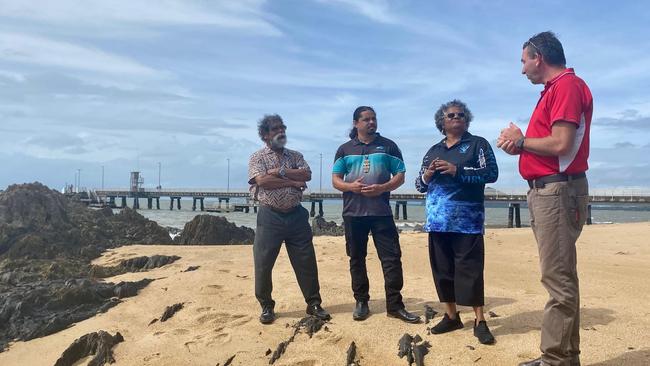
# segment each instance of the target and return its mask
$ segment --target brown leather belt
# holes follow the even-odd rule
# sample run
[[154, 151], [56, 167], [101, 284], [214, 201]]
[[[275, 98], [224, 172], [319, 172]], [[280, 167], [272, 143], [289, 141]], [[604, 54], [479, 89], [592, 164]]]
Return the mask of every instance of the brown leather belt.
[[546, 184], [567, 181], [575, 180], [577, 179], [586, 178], [586, 172], [576, 173], [578, 174], [569, 175], [562, 173], [544, 176], [536, 179], [529, 180], [527, 181], [530, 188], [544, 188]]

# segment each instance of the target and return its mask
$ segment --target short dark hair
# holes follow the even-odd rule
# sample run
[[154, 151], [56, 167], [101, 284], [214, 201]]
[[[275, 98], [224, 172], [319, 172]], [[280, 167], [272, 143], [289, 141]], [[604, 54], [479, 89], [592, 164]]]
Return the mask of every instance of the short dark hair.
[[473, 115], [465, 103], [457, 99], [452, 100], [452, 101], [442, 104], [436, 112], [434, 117], [435, 119], [435, 124], [438, 130], [445, 135], [444, 128], [444, 124], [445, 112], [451, 107], [456, 107], [460, 108], [465, 115], [464, 119], [468, 129], [470, 123], [473, 119]]
[[270, 125], [275, 122], [279, 122], [283, 124], [285, 124], [284, 123], [281, 117], [277, 114], [273, 114], [269, 115], [264, 115], [264, 116], [258, 123], [258, 133], [263, 142], [264, 140], [264, 136], [269, 133], [270, 129]]
[[[368, 106], [358, 106], [353, 113], [353, 120], [357, 122], [360, 117], [362, 112], [369, 111], [371, 111], [376, 114], [375, 110], [372, 107]], [[349, 134], [350, 139], [354, 139], [358, 135], [357, 128], [353, 126]]]
[[546, 63], [550, 65], [564, 67], [566, 64], [566, 59], [564, 54], [563, 47], [561, 43], [554, 33], [550, 31], [547, 31], [536, 34], [523, 44], [523, 49], [529, 48], [527, 50], [529, 57], [534, 58], [538, 55], [542, 55]]

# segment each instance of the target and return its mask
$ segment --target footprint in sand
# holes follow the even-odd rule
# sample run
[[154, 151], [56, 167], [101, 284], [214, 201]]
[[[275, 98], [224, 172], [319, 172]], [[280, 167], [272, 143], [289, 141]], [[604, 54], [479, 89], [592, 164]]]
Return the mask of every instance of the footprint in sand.
[[218, 291], [223, 288], [223, 286], [214, 284], [215, 285], [209, 285], [201, 287], [200, 292], [203, 294], [217, 294], [221, 291]]
[[320, 366], [322, 365], [320, 361], [316, 360], [303, 360], [305, 361], [300, 361], [298, 362], [293, 364], [293, 365], [300, 366]]
[[200, 307], [196, 309], [196, 312], [201, 313], [212, 310], [214, 308], [210, 307]]
[[157, 332], [156, 333], [155, 331], [154, 336], [158, 336], [166, 333], [163, 331], [159, 331]]
[[230, 273], [231, 271], [227, 269], [220, 269], [219, 272], [224, 273]]
[[175, 335], [185, 335], [190, 333], [190, 331], [186, 329], [180, 328], [176, 329], [175, 329], [171, 332]]
[[152, 360], [155, 359], [160, 358], [160, 353], [155, 353], [150, 355], [149, 355], [143, 358], [143, 361], [147, 362]]

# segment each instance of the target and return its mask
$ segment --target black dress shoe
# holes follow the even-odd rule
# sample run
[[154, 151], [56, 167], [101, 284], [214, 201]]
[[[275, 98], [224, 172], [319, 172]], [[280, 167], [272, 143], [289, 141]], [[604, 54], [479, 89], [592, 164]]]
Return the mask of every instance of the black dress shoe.
[[331, 318], [330, 314], [319, 305], [309, 305], [306, 310], [306, 314], [314, 316], [325, 321], [330, 320]]
[[479, 342], [482, 344], [488, 344], [490, 345], [495, 343], [495, 338], [491, 333], [487, 325], [486, 321], [481, 321], [477, 322], [475, 318], [475, 323], [473, 333], [474, 331], [474, 336], [478, 338]]
[[368, 303], [367, 301], [358, 301], [357, 300], [355, 309], [353, 313], [353, 319], [357, 321], [362, 321], [368, 318], [370, 314]]
[[458, 311], [456, 314], [456, 318], [452, 319], [445, 313], [442, 320], [437, 324], [431, 328], [431, 333], [436, 334], [440, 334], [445, 333], [459, 329], [463, 328], [463, 324], [461, 320]]
[[409, 323], [417, 323], [421, 322], [421, 320], [420, 316], [418, 316], [409, 312], [402, 308], [396, 311], [391, 311], [386, 313], [390, 317], [394, 317]]
[[272, 324], [275, 319], [275, 315], [274, 310], [272, 306], [264, 306], [262, 310], [262, 312], [259, 318], [259, 321], [263, 324]]
[[519, 365], [517, 366], [542, 366], [542, 362], [541, 358], [537, 358], [537, 359], [525, 362], [519, 363]]

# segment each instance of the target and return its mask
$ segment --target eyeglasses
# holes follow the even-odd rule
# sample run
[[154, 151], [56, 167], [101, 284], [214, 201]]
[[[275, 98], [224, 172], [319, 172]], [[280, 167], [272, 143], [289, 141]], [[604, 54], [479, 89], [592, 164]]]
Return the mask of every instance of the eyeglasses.
[[455, 113], [451, 112], [453, 113], [447, 113], [446, 116], [448, 119], [452, 119], [456, 118], [456, 117], [460, 119], [464, 119], [465, 117], [465, 113], [461, 112], [459, 113]]
[[529, 39], [526, 43], [526, 45], [530, 45], [535, 49], [536, 53], [541, 55], [541, 52], [539, 48], [533, 43], [531, 39]]

